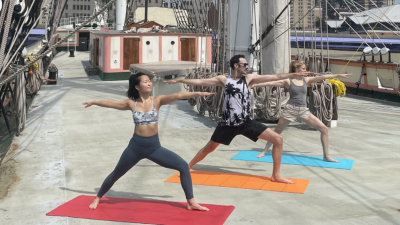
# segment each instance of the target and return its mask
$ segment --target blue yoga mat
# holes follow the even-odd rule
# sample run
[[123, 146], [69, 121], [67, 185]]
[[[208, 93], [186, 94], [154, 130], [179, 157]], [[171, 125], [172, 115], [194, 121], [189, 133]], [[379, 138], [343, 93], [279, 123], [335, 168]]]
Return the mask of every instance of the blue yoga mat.
[[[346, 159], [334, 158], [339, 161], [339, 163], [322, 161], [322, 157], [299, 155], [283, 154], [281, 163], [284, 164], [302, 165], [306, 166], [323, 167], [327, 168], [344, 169], [351, 170], [355, 161], [350, 159]], [[268, 162], [272, 163], [273, 162], [271, 153], [266, 153], [265, 157], [259, 158], [255, 157], [261, 152], [253, 151], [241, 151], [230, 159], [235, 160], [253, 161], [262, 162]]]

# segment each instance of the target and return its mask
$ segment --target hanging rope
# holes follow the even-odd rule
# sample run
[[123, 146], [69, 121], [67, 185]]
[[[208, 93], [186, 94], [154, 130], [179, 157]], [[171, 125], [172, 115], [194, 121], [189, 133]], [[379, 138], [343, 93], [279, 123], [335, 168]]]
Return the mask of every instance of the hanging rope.
[[[14, 90], [14, 95], [10, 103], [11, 103], [11, 107], [12, 115], [16, 118], [17, 132], [17, 136], [21, 133], [25, 126], [26, 116], [26, 103], [25, 105], [26, 100], [25, 85], [25, 80], [24, 76], [17, 76], [15, 82], [13, 92]], [[18, 70], [22, 70], [20, 69], [25, 68], [21, 65], [11, 65], [10, 67], [10, 71], [15, 73]]]

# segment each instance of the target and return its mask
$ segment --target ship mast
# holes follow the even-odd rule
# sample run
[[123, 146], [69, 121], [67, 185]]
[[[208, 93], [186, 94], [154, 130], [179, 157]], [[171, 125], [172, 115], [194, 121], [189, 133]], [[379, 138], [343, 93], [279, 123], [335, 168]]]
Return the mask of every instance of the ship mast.
[[[269, 25], [273, 24], [273, 27], [269, 33], [261, 42], [261, 56], [262, 60], [261, 67], [261, 74], [287, 73], [289, 66], [291, 54], [290, 49], [290, 32], [283, 33], [290, 27], [290, 10], [289, 8], [283, 11], [285, 8], [289, 2], [289, 0], [276, 0], [274, 1], [261, 1], [260, 10], [262, 12], [266, 12], [261, 15], [261, 23], [262, 31], [266, 30]], [[279, 14], [280, 15], [276, 22], [275, 21]], [[281, 37], [275, 38], [280, 35]], [[280, 34], [285, 33], [282, 35]]]

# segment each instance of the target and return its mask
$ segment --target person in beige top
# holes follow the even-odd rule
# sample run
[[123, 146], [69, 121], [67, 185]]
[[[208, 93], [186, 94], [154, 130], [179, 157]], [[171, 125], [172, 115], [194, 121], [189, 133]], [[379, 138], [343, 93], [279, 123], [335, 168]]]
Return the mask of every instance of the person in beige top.
[[[281, 134], [284, 129], [292, 122], [297, 121], [302, 121], [319, 131], [321, 134], [321, 140], [323, 151], [323, 160], [330, 162], [339, 162], [329, 156], [329, 142], [328, 129], [318, 118], [311, 114], [307, 106], [306, 98], [307, 94], [307, 85], [311, 83], [315, 83], [323, 80], [341, 77], [346, 78], [352, 74], [328, 74], [315, 77], [299, 77], [292, 79], [286, 79], [275, 81], [256, 84], [251, 86], [251, 88], [268, 86], [279, 87], [284, 87], [288, 89], [290, 94], [290, 98], [284, 109], [276, 127], [274, 132]], [[290, 64], [290, 73], [299, 72], [306, 72], [306, 66], [304, 62], [300, 61], [292, 61]], [[256, 157], [260, 158], [264, 156], [272, 144], [271, 142], [267, 142], [265, 149]]]

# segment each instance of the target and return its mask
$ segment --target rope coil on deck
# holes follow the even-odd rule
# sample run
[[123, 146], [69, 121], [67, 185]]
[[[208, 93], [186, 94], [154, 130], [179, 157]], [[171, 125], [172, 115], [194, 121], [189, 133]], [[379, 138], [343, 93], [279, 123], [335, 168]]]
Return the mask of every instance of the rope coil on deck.
[[254, 98], [256, 101], [256, 107], [257, 109], [256, 114], [259, 118], [264, 119], [270, 121], [274, 121], [279, 120], [282, 110], [282, 108], [287, 101], [282, 101], [282, 100], [284, 96], [283, 88], [277, 87], [272, 87], [266, 86], [268, 87], [263, 87], [257, 88], [254, 92]]
[[[208, 111], [210, 119], [217, 122], [221, 119], [221, 115], [223, 100], [224, 99], [223, 92], [223, 87], [206, 87], [202, 86], [184, 85], [185, 89], [191, 92], [206, 92], [215, 93], [215, 95], [201, 97], [197, 97], [189, 99], [188, 101], [191, 106], [195, 106], [199, 114], [204, 116], [206, 111]], [[194, 70], [186, 76], [185, 79], [205, 79], [214, 77], [220, 75], [220, 74], [214, 72], [212, 73], [203, 72], [199, 70]]]

